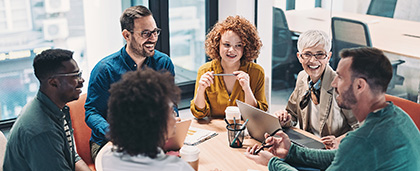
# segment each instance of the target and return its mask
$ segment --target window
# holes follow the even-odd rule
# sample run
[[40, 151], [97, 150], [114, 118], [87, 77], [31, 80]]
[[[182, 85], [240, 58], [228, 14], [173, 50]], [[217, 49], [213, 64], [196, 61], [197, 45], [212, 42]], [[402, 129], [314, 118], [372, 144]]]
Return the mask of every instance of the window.
[[206, 1], [204, 0], [193, 1], [189, 0], [168, 0], [169, 21], [169, 40], [170, 46], [169, 48], [170, 56], [175, 66], [175, 82], [182, 89], [181, 100], [177, 107], [181, 109], [189, 107], [190, 101], [193, 97], [194, 93], [194, 87], [198, 68], [207, 61], [206, 60], [204, 45], [206, 25], [206, 21], [205, 16], [210, 14], [206, 14]]
[[31, 16], [29, 6], [29, 0], [3, 0], [1, 1], [0, 2], [0, 34], [14, 32], [31, 29], [31, 21], [32, 23], [30, 16]]
[[204, 0], [199, 1], [181, 0], [171, 0], [169, 3], [169, 18], [170, 40], [170, 55], [175, 66], [176, 70], [176, 82], [179, 83], [189, 81], [195, 81], [198, 68], [205, 62], [205, 52], [204, 48], [205, 32], [205, 19]]
[[[196, 1], [186, 0], [120, 0], [121, 7], [118, 2], [109, 2], [105, 4], [89, 2], [85, 4], [83, 0], [0, 0], [0, 32], [1, 36], [0, 43], [0, 120], [3, 124], [7, 120], [13, 121], [26, 103], [33, 99], [39, 87], [38, 81], [33, 74], [32, 62], [34, 57], [43, 50], [51, 48], [59, 48], [68, 49], [74, 52], [73, 56], [81, 69], [86, 71], [83, 76], [86, 81], [83, 90], [86, 94], [89, 77], [89, 72], [98, 61], [110, 53], [98, 55], [96, 47], [88, 46], [85, 33], [89, 29], [84, 28], [86, 16], [92, 21], [92, 13], [84, 14], [83, 5], [93, 6], [97, 9], [103, 7], [108, 10], [113, 10], [113, 6], [121, 8], [121, 12], [128, 7], [141, 4], [147, 6], [159, 4], [169, 7], [165, 8], [156, 7], [151, 9], [155, 16], [162, 16], [155, 19], [159, 27], [169, 26], [168, 32], [170, 36], [161, 35], [159, 40], [171, 48], [166, 51], [171, 57], [176, 69], [176, 82], [181, 88], [183, 101], [179, 108], [189, 108], [189, 100], [192, 99], [197, 70], [206, 60], [204, 47], [205, 31], [208, 26], [205, 19], [205, 7], [209, 2], [213, 4], [210, 0], [200, 0]], [[113, 39], [124, 39], [114, 30], [106, 30], [99, 33], [102, 33]], [[159, 14], [163, 12], [169, 14], [170, 18]], [[93, 35], [94, 41], [103, 35]], [[115, 19], [105, 23], [120, 24], [115, 23]], [[95, 9], [94, 14], [104, 12]], [[123, 44], [113, 43], [120, 48]], [[99, 21], [97, 25], [103, 25]], [[114, 10], [112, 16], [116, 15]], [[217, 13], [217, 9], [212, 11]], [[93, 42], [91, 37], [89, 42]], [[91, 48], [87, 52], [87, 47]], [[91, 52], [95, 52], [92, 57]]]
[[0, 32], [1, 36], [0, 43], [0, 120], [3, 121], [13, 119], [18, 115], [25, 104], [32, 100], [39, 88], [39, 84], [33, 73], [33, 69], [32, 65], [33, 59], [37, 54], [46, 49], [58, 47], [65, 49], [71, 49], [74, 53], [73, 58], [77, 61], [82, 70], [87, 70], [86, 61], [83, 54], [86, 50], [85, 43], [85, 34], [83, 4], [83, 0], [0, 0]]

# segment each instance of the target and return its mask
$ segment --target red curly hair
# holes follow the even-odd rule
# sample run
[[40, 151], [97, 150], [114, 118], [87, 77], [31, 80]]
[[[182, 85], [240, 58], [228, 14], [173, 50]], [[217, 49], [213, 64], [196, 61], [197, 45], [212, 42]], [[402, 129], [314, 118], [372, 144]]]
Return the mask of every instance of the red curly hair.
[[205, 44], [206, 53], [211, 59], [215, 59], [220, 60], [221, 58], [219, 53], [219, 49], [220, 45], [221, 35], [230, 30], [236, 33], [240, 38], [244, 47], [243, 55], [240, 61], [252, 61], [259, 57], [258, 56], [260, 52], [260, 48], [262, 47], [262, 43], [258, 34], [256, 27], [252, 24], [246, 19], [240, 16], [228, 16], [224, 21], [216, 23], [209, 33], [206, 35], [206, 39]]

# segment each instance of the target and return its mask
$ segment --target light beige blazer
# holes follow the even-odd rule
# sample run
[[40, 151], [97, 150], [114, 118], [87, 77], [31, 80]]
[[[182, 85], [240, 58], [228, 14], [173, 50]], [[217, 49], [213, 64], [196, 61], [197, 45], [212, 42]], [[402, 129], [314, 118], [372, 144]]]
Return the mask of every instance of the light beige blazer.
[[[337, 94], [331, 84], [336, 75], [335, 71], [328, 65], [325, 69], [321, 84], [319, 109], [320, 121], [320, 128], [319, 128], [321, 137], [329, 135], [333, 135], [337, 137], [351, 130], [358, 128], [358, 124], [356, 119], [350, 110], [340, 109], [340, 112], [334, 112], [334, 105], [338, 105], [333, 102], [333, 98], [336, 98]], [[306, 131], [311, 132], [309, 111], [311, 108], [311, 103], [301, 111], [299, 104], [305, 93], [308, 89], [308, 75], [305, 71], [301, 71], [298, 75], [296, 83], [296, 86], [289, 99], [286, 109], [292, 116], [292, 121], [286, 127], [293, 125], [295, 127], [298, 122], [300, 128]], [[334, 130], [331, 126], [336, 119], [333, 119], [336, 117], [342, 117], [342, 123], [339, 123], [340, 126]]]

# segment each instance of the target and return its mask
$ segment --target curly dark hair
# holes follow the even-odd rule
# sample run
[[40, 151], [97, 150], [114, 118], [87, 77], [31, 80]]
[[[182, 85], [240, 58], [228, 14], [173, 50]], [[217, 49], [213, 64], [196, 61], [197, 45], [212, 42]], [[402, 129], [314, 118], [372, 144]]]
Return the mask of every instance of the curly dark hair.
[[256, 27], [252, 24], [246, 19], [240, 16], [228, 16], [224, 21], [216, 23], [209, 33], [206, 36], [205, 45], [206, 53], [211, 59], [215, 59], [220, 60], [221, 58], [219, 52], [220, 42], [222, 34], [229, 30], [235, 32], [241, 38], [244, 48], [243, 56], [240, 61], [252, 61], [259, 57], [258, 56], [260, 52], [260, 48], [262, 47], [262, 43], [258, 34]]
[[68, 50], [60, 49], [49, 49], [43, 51], [34, 58], [33, 63], [34, 73], [37, 78], [40, 82], [42, 85], [42, 80], [49, 78], [51, 76], [56, 73], [59, 69], [63, 68], [62, 62], [72, 60], [73, 58], [73, 52]]
[[152, 13], [147, 7], [140, 5], [136, 6], [133, 6], [126, 9], [124, 11], [120, 18], [120, 23], [122, 32], [125, 29], [131, 32], [134, 28], [134, 20], [141, 17], [144, 17], [152, 15]]
[[393, 71], [392, 66], [389, 60], [382, 51], [376, 48], [366, 47], [361, 47], [357, 48], [353, 48], [340, 50], [340, 54], [341, 58], [352, 58], [352, 63], [350, 67], [352, 74], [352, 79], [359, 77], [364, 78], [367, 82], [373, 91], [381, 93], [386, 92], [389, 83], [392, 77]]
[[140, 154], [155, 158], [159, 152], [157, 148], [165, 145], [167, 133], [167, 122], [173, 113], [172, 103], [178, 102], [180, 97], [180, 89], [175, 85], [173, 76], [168, 72], [155, 71], [149, 68], [128, 72], [123, 75], [121, 80], [111, 85], [108, 106], [108, 121], [110, 125], [107, 136], [113, 143], [116, 147], [116, 151], [126, 153], [132, 156]]

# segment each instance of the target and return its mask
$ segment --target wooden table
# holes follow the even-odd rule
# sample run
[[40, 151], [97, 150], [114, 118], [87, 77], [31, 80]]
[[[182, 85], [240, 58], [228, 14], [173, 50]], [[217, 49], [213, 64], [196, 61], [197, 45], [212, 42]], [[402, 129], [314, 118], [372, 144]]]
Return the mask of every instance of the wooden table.
[[301, 33], [307, 30], [314, 29], [322, 30], [328, 33], [331, 33], [331, 17], [335, 16], [345, 18], [357, 20], [364, 22], [368, 25], [372, 42], [372, 46], [380, 49], [386, 52], [409, 57], [420, 59], [420, 51], [417, 49], [420, 48], [420, 22], [396, 19], [371, 15], [367, 15], [354, 13], [331, 11], [320, 8], [313, 8], [315, 9], [303, 10], [290, 10], [285, 12], [285, 13], [290, 31]]
[[[222, 119], [204, 120], [197, 121], [194, 118], [191, 126], [194, 127], [215, 131], [219, 134], [218, 135], [198, 145], [200, 150], [199, 163], [199, 171], [207, 171], [217, 169], [225, 171], [238, 171], [257, 170], [264, 171], [269, 169], [265, 166], [257, 164], [253, 161], [245, 157], [244, 153], [247, 147], [251, 147], [255, 144], [261, 145], [258, 141], [249, 137], [246, 137], [243, 143], [243, 148], [233, 148], [229, 147], [227, 135], [226, 124]], [[314, 139], [321, 140], [312, 134], [296, 128], [293, 129], [300, 132]]]

